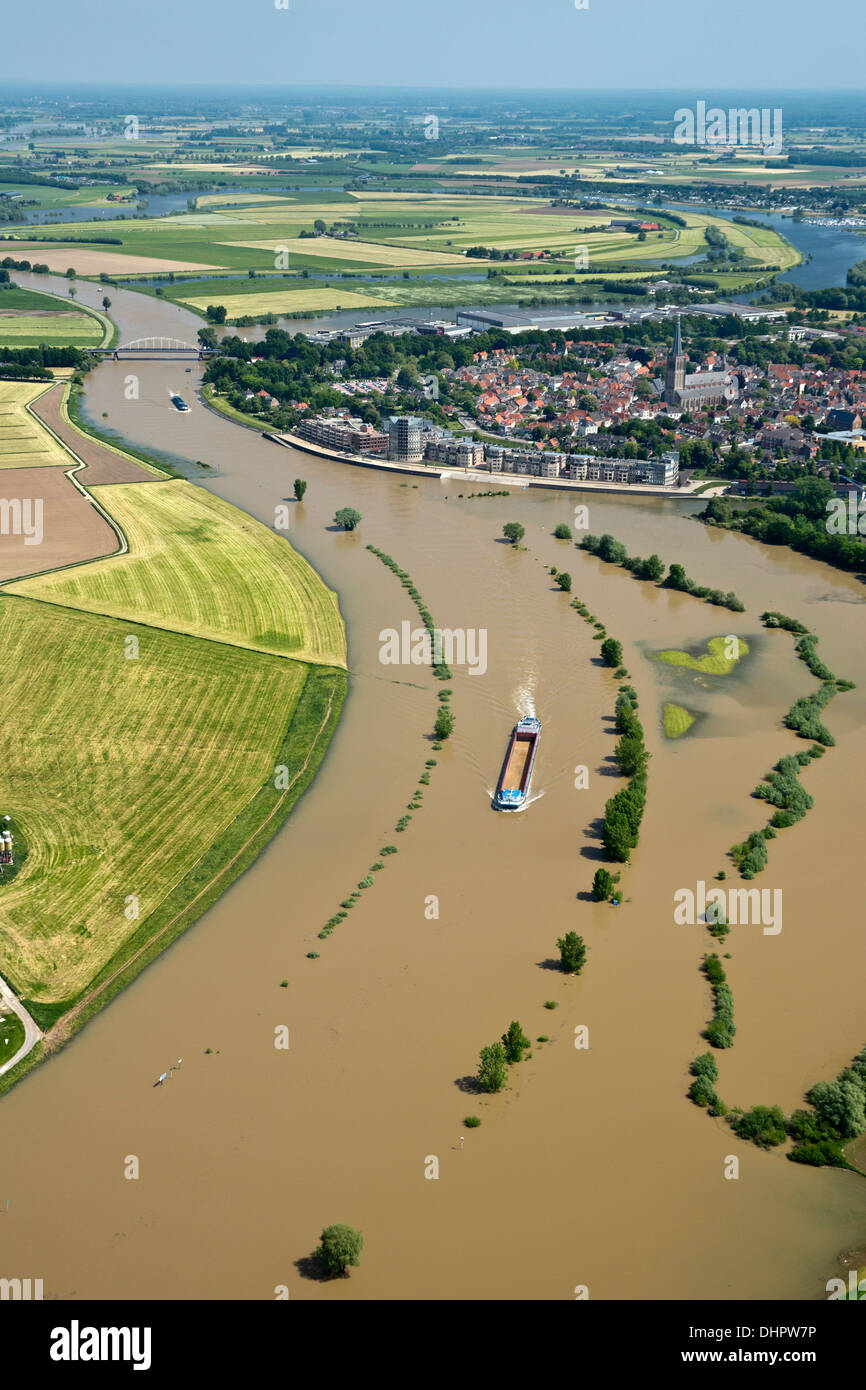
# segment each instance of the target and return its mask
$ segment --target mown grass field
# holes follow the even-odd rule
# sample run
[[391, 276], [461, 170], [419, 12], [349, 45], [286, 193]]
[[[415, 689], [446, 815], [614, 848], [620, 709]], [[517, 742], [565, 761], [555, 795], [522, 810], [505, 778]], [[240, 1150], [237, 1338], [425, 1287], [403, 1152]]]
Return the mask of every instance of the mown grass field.
[[340, 309], [387, 307], [403, 302], [387, 289], [360, 292], [352, 289], [319, 287], [303, 282], [296, 290], [282, 289], [255, 294], [227, 295], [215, 287], [209, 295], [187, 299], [178, 296], [176, 302], [186, 304], [200, 313], [205, 313], [207, 306], [216, 303], [224, 306], [230, 319], [244, 315], [276, 314], [302, 312], [325, 312]]
[[[150, 933], [149, 918], [267, 784], [273, 786], [274, 770], [310, 669], [305, 665], [162, 631], [152, 631], [88, 614], [62, 610], [8, 596], [0, 599], [0, 670], [7, 697], [7, 751], [4, 760], [4, 796], [27, 835], [30, 853], [17, 879], [0, 893], [0, 972], [24, 999], [47, 1002], [73, 999], [137, 932]], [[126, 638], [132, 630], [140, 639], [139, 659], [126, 659]]]
[[336, 595], [325, 586], [307, 562], [280, 536], [222, 500], [180, 479], [163, 482], [135, 483], [92, 488], [93, 494], [106, 507], [127, 536], [131, 553], [20, 581], [7, 591], [68, 608], [75, 608], [300, 660], [344, 667], [346, 659], [345, 634]]
[[44, 392], [50, 383], [34, 382], [0, 381], [0, 469], [42, 466], [72, 466], [72, 459], [53, 438], [27, 413], [26, 405]]

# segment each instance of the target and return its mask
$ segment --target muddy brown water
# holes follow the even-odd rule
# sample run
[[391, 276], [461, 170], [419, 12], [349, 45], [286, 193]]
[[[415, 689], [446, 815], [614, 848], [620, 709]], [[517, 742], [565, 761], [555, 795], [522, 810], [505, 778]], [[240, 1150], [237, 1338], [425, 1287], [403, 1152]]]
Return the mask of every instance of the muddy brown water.
[[[52, 1298], [271, 1298], [282, 1283], [294, 1298], [569, 1299], [585, 1284], [592, 1298], [820, 1298], [839, 1254], [866, 1241], [866, 1181], [848, 1173], [805, 1169], [741, 1143], [684, 1098], [711, 999], [698, 967], [709, 940], [701, 927], [673, 925], [673, 893], [728, 866], [724, 851], [767, 818], [749, 792], [780, 755], [801, 746], [780, 725], [791, 699], [815, 687], [786, 634], [763, 632], [757, 615], [768, 606], [800, 616], [820, 635], [823, 658], [859, 688], [832, 701], [825, 716], [839, 744], [805, 774], [816, 805], [803, 823], [778, 835], [759, 886], [783, 889], [784, 927], [772, 937], [755, 925], [733, 929], [727, 944], [738, 1031], [734, 1048], [719, 1055], [719, 1090], [729, 1104], [797, 1106], [807, 1085], [832, 1076], [866, 1040], [862, 979], [860, 836], [866, 683], [862, 584], [805, 558], [701, 527], [671, 501], [590, 497], [590, 529], [613, 532], [635, 551], [681, 562], [698, 581], [739, 592], [749, 611], [738, 616], [644, 584], [551, 538], [578, 499], [566, 495], [457, 500], [472, 485], [385, 477], [282, 449], [205, 411], [177, 363], [120, 363], [99, 367], [87, 390], [90, 411], [133, 439], [204, 460], [218, 470], [206, 485], [269, 524], [297, 475], [309, 481], [304, 505], [292, 507], [291, 539], [338, 591], [348, 629], [352, 692], [317, 781], [250, 872], [56, 1058], [7, 1096], [2, 1225], [3, 1274], [42, 1277]], [[611, 774], [613, 678], [600, 669], [590, 629], [552, 586], [548, 565], [571, 569], [575, 591], [623, 642], [653, 755], [643, 834], [617, 908], [586, 901], [599, 850], [592, 828], [618, 781]], [[427, 758], [437, 687], [423, 668], [380, 663], [380, 632], [418, 618], [397, 581], [364, 546], [377, 543], [411, 573], [439, 625], [487, 631], [487, 671], [453, 667], [455, 726], [406, 834], [394, 834]], [[544, 722], [528, 810], [496, 815], [489, 804], [512, 725], [529, 708]], [[645, 653], [731, 633], [754, 639], [752, 654], [729, 683], [674, 677]], [[516, 1017], [536, 1044], [502, 1096], [481, 1098], [462, 1089], [479, 1052]], [[363, 1262], [348, 1280], [316, 1284], [297, 1268], [329, 1221], [348, 1221], [366, 1234]], [[327, 943], [315, 934], [388, 842], [400, 849]], [[692, 736], [665, 744], [659, 722], [662, 701], [691, 697], [704, 715]], [[550, 968], [557, 936], [575, 927], [590, 949], [585, 975], [572, 981]], [[125, 328], [158, 332], [159, 302], [111, 291]], [[355, 535], [328, 529], [337, 506], [355, 505], [364, 519]], [[525, 551], [496, 543], [508, 518], [526, 525]], [[141, 377], [138, 401], [123, 397], [129, 371]], [[179, 388], [193, 409], [178, 416], [168, 398]], [[184, 1065], [159, 1089], [152, 1082], [180, 1056]], [[460, 1151], [461, 1119], [482, 1117]], [[124, 1179], [126, 1156], [139, 1156], [140, 1178]], [[288, 1051], [273, 1047], [279, 1024], [291, 1030]], [[738, 1180], [723, 1177], [728, 1154], [741, 1160]], [[589, 1050], [572, 1045], [577, 1026], [589, 1027]], [[589, 787], [574, 787], [578, 767], [589, 768]]]

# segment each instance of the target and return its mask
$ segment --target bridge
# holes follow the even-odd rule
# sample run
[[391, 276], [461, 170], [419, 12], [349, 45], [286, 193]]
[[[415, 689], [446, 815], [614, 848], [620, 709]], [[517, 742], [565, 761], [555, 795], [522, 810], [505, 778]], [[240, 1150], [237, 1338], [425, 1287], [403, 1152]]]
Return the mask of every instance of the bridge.
[[111, 348], [91, 349], [95, 354], [107, 359], [120, 360], [148, 359], [155, 360], [162, 359], [175, 360], [190, 359], [201, 360], [211, 355], [214, 350], [173, 338], [163, 337], [152, 337], [129, 341]]

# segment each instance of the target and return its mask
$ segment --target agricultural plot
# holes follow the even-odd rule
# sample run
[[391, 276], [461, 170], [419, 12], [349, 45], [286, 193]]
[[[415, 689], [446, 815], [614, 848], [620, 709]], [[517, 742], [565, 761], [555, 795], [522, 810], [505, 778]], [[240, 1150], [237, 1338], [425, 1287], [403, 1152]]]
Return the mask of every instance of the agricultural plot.
[[344, 667], [346, 659], [345, 634], [335, 592], [329, 591], [306, 561], [283, 538], [221, 500], [182, 480], [93, 487], [92, 492], [120, 525], [129, 542], [130, 554], [24, 580], [9, 587], [9, 592], [69, 608], [75, 608], [305, 661]]
[[28, 413], [26, 406], [46, 390], [46, 384], [41, 382], [0, 381], [0, 469], [42, 467], [70, 467], [72, 462], [68, 454]]
[[82, 276], [96, 275], [103, 272], [111, 274], [146, 274], [223, 268], [218, 264], [174, 259], [144, 254], [125, 253], [115, 246], [86, 246], [69, 244], [65, 246], [36, 241], [16, 241], [13, 248], [15, 257], [45, 264], [54, 272], [64, 272], [71, 267]]
[[83, 347], [99, 346], [103, 337], [102, 328], [96, 319], [86, 314], [70, 312], [38, 313], [31, 310], [14, 311], [0, 308], [0, 345], [13, 347], [34, 346], [44, 344]]
[[123, 657], [130, 625], [4, 596], [0, 604], [0, 671], [6, 695], [9, 744], [4, 761], [4, 794], [26, 836], [30, 853], [19, 875], [0, 895], [0, 972], [25, 1000], [47, 1003], [73, 999], [136, 933], [148, 933], [151, 916], [267, 783], [273, 785], [273, 771], [310, 670], [304, 665], [170, 633], [133, 627], [142, 645], [138, 661]]
[[[307, 312], [314, 313], [343, 309], [387, 307], [403, 302], [388, 290], [357, 291], [347, 288], [326, 288], [308, 287], [305, 282], [295, 290], [283, 288], [279, 290], [254, 294], [225, 295], [216, 288], [209, 295], [187, 299], [178, 297], [176, 302], [183, 303], [204, 314], [208, 304], [218, 303], [225, 306], [229, 319], [244, 315], [274, 314]], [[428, 287], [424, 293], [429, 300], [430, 292]]]
[[[284, 246], [290, 251], [290, 266], [340, 270], [456, 270], [466, 265], [464, 250], [481, 245], [508, 251], [550, 250], [554, 256], [573, 261], [576, 245], [586, 245], [591, 264], [602, 266], [605, 262], [677, 259], [707, 250], [703, 229], [711, 224], [723, 229], [731, 242], [763, 266], [779, 268], [795, 263], [796, 253], [771, 229], [738, 226], [729, 220], [689, 212], [687, 228], [667, 227], [639, 242], [635, 233], [608, 229], [611, 218], [623, 215], [621, 209], [553, 211], [545, 199], [486, 198], [440, 193], [385, 193], [378, 191], [305, 199], [275, 198], [221, 212], [202, 211], [146, 221], [112, 224], [112, 233], [121, 239], [122, 247], [59, 247], [39, 242], [40, 231], [34, 229], [27, 242], [16, 243], [16, 252], [63, 270], [71, 263], [82, 275], [105, 271], [123, 274], [192, 269], [273, 270], [275, 251]], [[355, 222], [359, 239], [299, 238], [300, 230], [311, 230], [316, 219]], [[105, 235], [105, 223], [76, 224], [75, 237]]]
[[374, 241], [368, 242], [357, 239], [320, 238], [314, 241], [307, 239], [246, 241], [232, 243], [254, 249], [261, 249], [274, 253], [279, 249], [289, 252], [291, 266], [296, 258], [303, 259], [314, 250], [337, 263], [352, 261], [362, 266], [376, 269], [422, 267], [433, 269], [442, 268], [465, 268], [465, 258], [453, 253], [419, 250], [412, 247], [395, 246]]

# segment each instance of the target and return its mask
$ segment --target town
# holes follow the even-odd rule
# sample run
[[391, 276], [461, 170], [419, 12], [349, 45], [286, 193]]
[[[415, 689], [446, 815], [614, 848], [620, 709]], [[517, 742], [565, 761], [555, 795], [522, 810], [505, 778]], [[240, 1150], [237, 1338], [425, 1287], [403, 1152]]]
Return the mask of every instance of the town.
[[676, 489], [723, 479], [734, 492], [789, 491], [803, 474], [821, 475], [840, 489], [866, 484], [866, 373], [860, 324], [844, 325], [845, 331], [802, 322], [804, 315], [738, 305], [713, 305], [691, 310], [687, 319], [663, 310], [651, 314], [584, 316], [576, 331], [546, 317], [514, 328], [503, 314], [458, 313], [456, 323], [372, 324], [305, 337], [270, 329], [258, 345], [226, 337], [205, 376], [232, 406], [295, 442], [303, 441], [339, 456], [555, 480]]

